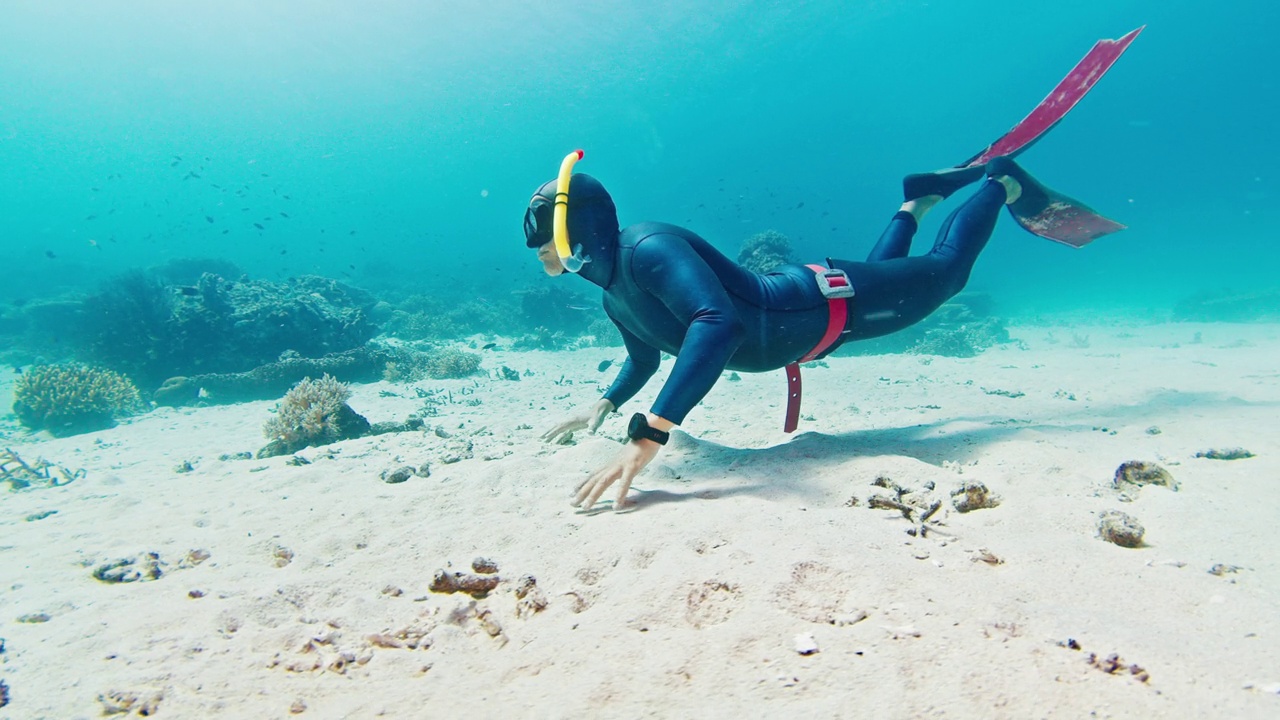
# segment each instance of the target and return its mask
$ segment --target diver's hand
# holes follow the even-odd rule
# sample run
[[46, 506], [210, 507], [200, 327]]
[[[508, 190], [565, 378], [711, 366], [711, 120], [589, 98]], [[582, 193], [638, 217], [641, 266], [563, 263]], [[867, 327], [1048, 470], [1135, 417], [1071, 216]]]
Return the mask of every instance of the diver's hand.
[[615, 482], [620, 481], [614, 505], [614, 511], [625, 508], [627, 495], [633, 480], [657, 455], [662, 446], [654, 441], [646, 439], [629, 441], [612, 461], [594, 473], [578, 487], [573, 505], [579, 506], [585, 511], [589, 511], [602, 494]]
[[593, 435], [602, 423], [607, 415], [615, 410], [613, 403], [605, 398], [598, 401], [588, 410], [576, 413], [561, 421], [549, 430], [541, 435], [541, 439], [550, 443], [556, 443], [560, 442], [571, 433], [579, 430], [586, 429]]

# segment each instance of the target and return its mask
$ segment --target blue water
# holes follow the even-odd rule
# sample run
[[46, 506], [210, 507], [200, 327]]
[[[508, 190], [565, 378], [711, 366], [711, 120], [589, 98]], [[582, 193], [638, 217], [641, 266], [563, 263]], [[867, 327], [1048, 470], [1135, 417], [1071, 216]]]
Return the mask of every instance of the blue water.
[[[768, 227], [790, 235], [805, 259], [863, 256], [897, 206], [901, 175], [963, 161], [1022, 117], [1099, 37], [1115, 38], [1144, 23], [1149, 27], [1093, 93], [1024, 160], [1046, 182], [1132, 227], [1078, 252], [1031, 237], [1003, 219], [969, 286], [993, 293], [1008, 313], [1095, 308], [1156, 316], [1197, 289], [1276, 289], [1279, 145], [1273, 129], [1280, 11], [1268, 2], [1169, 3], [1140, 0], [1066, 3], [820, 2], [347, 2], [10, 0], [0, 5], [0, 261], [8, 270], [0, 301], [74, 294], [119, 271], [192, 255], [228, 258], [264, 278], [319, 272], [367, 287], [443, 292], [468, 283], [495, 291], [546, 281], [523, 246], [519, 222], [527, 198], [573, 147], [587, 150], [579, 169], [603, 180], [617, 199], [622, 221], [663, 220], [687, 225], [733, 255], [742, 239]], [[925, 222], [923, 248], [944, 214]]]

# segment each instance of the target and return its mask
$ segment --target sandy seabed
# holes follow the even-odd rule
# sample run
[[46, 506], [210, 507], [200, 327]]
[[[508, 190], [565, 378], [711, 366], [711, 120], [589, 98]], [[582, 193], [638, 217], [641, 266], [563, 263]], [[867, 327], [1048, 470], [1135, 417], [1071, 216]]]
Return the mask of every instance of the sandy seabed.
[[[568, 505], [572, 487], [616, 451], [625, 423], [617, 417], [571, 446], [547, 446], [536, 436], [570, 409], [595, 401], [616, 368], [598, 372], [600, 361], [622, 359], [620, 348], [548, 353], [486, 352], [484, 368], [529, 371], [518, 381], [488, 379], [357, 386], [350, 406], [373, 421], [402, 420], [424, 406], [414, 388], [440, 391], [428, 431], [363, 438], [298, 453], [310, 464], [233, 457], [259, 449], [272, 402], [150, 412], [107, 431], [63, 439], [13, 436], [4, 444], [23, 455], [87, 471], [63, 487], [0, 492], [0, 677], [10, 690], [6, 718], [174, 717], [590, 717], [1145, 718], [1280, 717], [1280, 427], [1280, 326], [1179, 324], [1079, 328], [1015, 327], [1017, 342], [969, 359], [916, 356], [837, 357], [805, 372], [804, 420], [794, 437], [780, 432], [786, 386], [781, 372], [722, 380], [635, 485], [631, 511], [582, 513]], [[477, 556], [497, 564], [499, 585], [485, 597], [430, 592], [437, 571], [468, 572]], [[1143, 547], [1122, 548], [1097, 537], [1100, 512], [1124, 511], [1146, 527]], [[1180, 487], [1114, 488], [1117, 467], [1130, 459], [1158, 463]], [[985, 485], [1000, 504], [960, 514], [950, 492], [973, 482]], [[130, 557], [142, 579], [103, 583], [94, 571]], [[931, 517], [868, 506], [875, 494], [938, 509]], [[430, 475], [388, 485], [383, 471], [426, 464]], [[1214, 460], [1196, 454], [1230, 447], [1251, 451], [1249, 459]], [[669, 365], [624, 412], [646, 408]], [[13, 376], [0, 392], [8, 407]]]

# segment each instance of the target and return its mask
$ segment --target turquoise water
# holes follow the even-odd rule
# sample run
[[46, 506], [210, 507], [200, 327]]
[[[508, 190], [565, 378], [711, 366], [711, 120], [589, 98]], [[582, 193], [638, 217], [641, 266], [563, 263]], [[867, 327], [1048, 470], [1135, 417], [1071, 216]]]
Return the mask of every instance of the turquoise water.
[[[1085, 102], [1023, 159], [1046, 182], [1132, 227], [1079, 252], [1035, 239], [1003, 220], [970, 285], [994, 293], [1007, 313], [1098, 308], [1157, 317], [1196, 289], [1275, 289], [1278, 143], [1271, 127], [1280, 56], [1268, 29], [1280, 27], [1280, 10], [1265, 2], [1178, 3], [1123, 1], [1073, 3], [935, 2], [484, 3], [204, 2], [41, 0], [0, 5], [0, 261], [9, 269], [0, 302], [73, 294], [123, 270], [190, 256], [227, 258], [265, 279], [315, 272], [374, 289], [479, 293], [546, 281], [522, 246], [519, 225], [524, 202], [571, 148], [587, 149], [581, 169], [603, 180], [616, 197], [623, 223], [652, 219], [685, 224], [731, 253], [753, 232], [771, 228], [789, 235], [806, 258], [863, 256], [897, 205], [901, 175], [962, 161], [1020, 119], [1095, 41], [1147, 24], [1147, 30]], [[923, 247], [943, 215], [939, 211], [924, 228]]]

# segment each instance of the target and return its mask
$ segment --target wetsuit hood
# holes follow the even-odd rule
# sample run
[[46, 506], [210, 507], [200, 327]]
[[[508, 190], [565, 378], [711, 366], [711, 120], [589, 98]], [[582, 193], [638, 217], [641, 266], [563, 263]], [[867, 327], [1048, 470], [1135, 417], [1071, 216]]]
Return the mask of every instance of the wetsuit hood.
[[[606, 289], [612, 280], [618, 245], [619, 226], [615, 204], [610, 195], [599, 181], [587, 174], [575, 173], [570, 183], [566, 218], [570, 247], [581, 246], [583, 252], [589, 259], [577, 274]], [[537, 205], [547, 206], [554, 202], [557, 181], [552, 179], [540, 187], [531, 200], [530, 207]], [[535, 231], [539, 246], [552, 240], [550, 213], [536, 213]]]

